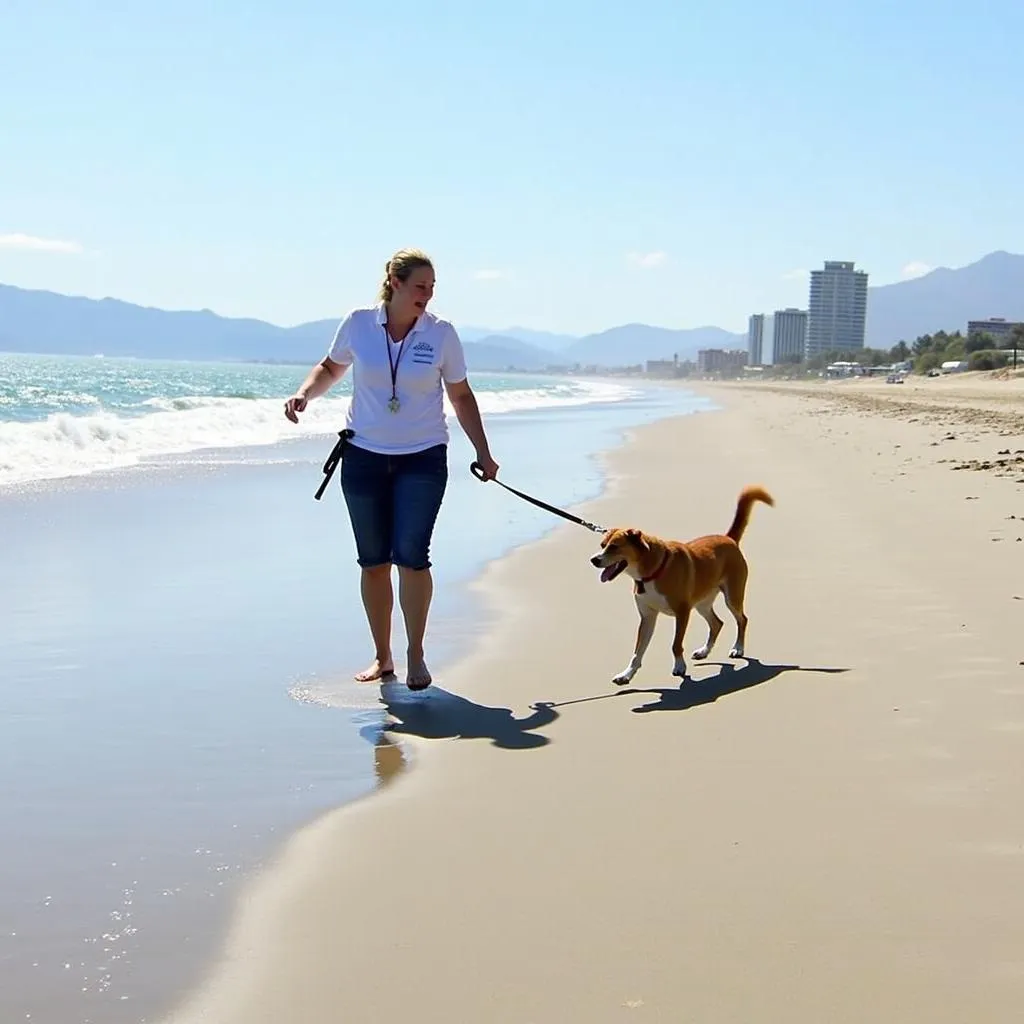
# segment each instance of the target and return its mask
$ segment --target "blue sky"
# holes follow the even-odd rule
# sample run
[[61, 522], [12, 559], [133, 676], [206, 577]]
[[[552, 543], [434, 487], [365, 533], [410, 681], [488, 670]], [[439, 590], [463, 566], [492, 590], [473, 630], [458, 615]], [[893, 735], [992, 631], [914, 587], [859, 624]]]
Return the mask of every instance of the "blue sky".
[[676, 327], [716, 324], [739, 331], [752, 310], [806, 303], [806, 270], [826, 259], [853, 259], [881, 284], [935, 265], [962, 266], [997, 248], [1024, 252], [1024, 77], [1019, 70], [1024, 8], [1019, 0], [823, 4], [819, 2], [617, 2], [411, 3], [181, 1], [173, 5], [92, 0], [6, 0], [0, 14], [0, 282], [174, 308], [204, 308], [286, 324], [335, 315], [372, 300], [385, 258], [402, 244], [422, 246], [437, 262], [436, 309], [464, 324], [522, 325], [578, 334], [636, 320]]

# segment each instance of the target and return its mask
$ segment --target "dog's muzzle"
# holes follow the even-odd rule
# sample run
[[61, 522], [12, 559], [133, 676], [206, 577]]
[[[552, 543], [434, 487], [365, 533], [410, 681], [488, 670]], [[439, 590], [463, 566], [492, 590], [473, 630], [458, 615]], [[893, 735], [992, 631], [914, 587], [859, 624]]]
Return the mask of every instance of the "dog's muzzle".
[[592, 565], [596, 568], [602, 569], [600, 578], [601, 582], [608, 582], [617, 577], [620, 573], [626, 569], [627, 565], [625, 560], [614, 562], [609, 562], [606, 557], [605, 553], [601, 552], [590, 559]]

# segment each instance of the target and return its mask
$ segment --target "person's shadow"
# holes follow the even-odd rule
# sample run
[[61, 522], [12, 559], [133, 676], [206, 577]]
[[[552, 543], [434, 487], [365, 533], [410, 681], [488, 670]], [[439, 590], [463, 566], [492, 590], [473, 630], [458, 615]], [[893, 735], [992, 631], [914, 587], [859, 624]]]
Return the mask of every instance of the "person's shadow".
[[715, 664], [721, 667], [717, 674], [697, 680], [688, 677], [675, 688], [642, 688], [624, 687], [618, 694], [650, 694], [658, 696], [658, 701], [632, 708], [633, 713], [645, 713], [659, 711], [683, 711], [698, 706], [712, 703], [725, 696], [763, 684], [786, 672], [797, 672], [831, 674], [846, 673], [848, 669], [840, 668], [806, 667], [793, 664], [765, 664], [753, 658], [744, 658], [746, 664], [741, 667], [729, 662], [704, 662], [700, 664]]
[[400, 683], [386, 683], [381, 686], [381, 699], [388, 713], [395, 720], [382, 726], [385, 733], [409, 734], [431, 739], [490, 739], [493, 745], [506, 749], [532, 749], [544, 746], [551, 742], [548, 737], [535, 731], [553, 723], [560, 716], [550, 703], [540, 702], [532, 703], [533, 714], [517, 719], [510, 708], [482, 705], [433, 685], [429, 689], [413, 693]]

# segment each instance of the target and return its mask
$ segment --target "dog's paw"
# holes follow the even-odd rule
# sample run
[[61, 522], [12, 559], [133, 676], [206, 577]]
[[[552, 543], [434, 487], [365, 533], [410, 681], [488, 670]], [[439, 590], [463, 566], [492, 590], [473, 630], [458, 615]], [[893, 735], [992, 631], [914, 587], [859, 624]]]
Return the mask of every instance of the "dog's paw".
[[685, 663], [681, 658], [674, 663], [672, 671], [672, 676], [686, 679], [687, 668]]
[[630, 683], [635, 673], [634, 671], [628, 669], [613, 677], [612, 682], [617, 685], [624, 685]]
[[735, 659], [740, 659], [745, 657], [744, 649], [740, 646], [736, 646], [730, 650], [729, 657]]
[[693, 651], [691, 657], [695, 660], [703, 660], [707, 658], [710, 652], [710, 647], [707, 645]]

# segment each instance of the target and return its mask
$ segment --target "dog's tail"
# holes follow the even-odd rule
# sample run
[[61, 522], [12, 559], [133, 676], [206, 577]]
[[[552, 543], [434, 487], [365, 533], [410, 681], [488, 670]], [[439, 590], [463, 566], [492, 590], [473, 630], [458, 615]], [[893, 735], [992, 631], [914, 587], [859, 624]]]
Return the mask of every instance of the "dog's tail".
[[749, 522], [752, 506], [759, 501], [774, 507], [774, 499], [766, 490], [759, 486], [748, 486], [742, 490], [738, 499], [735, 515], [727, 534], [730, 538], [738, 544], [742, 537]]

